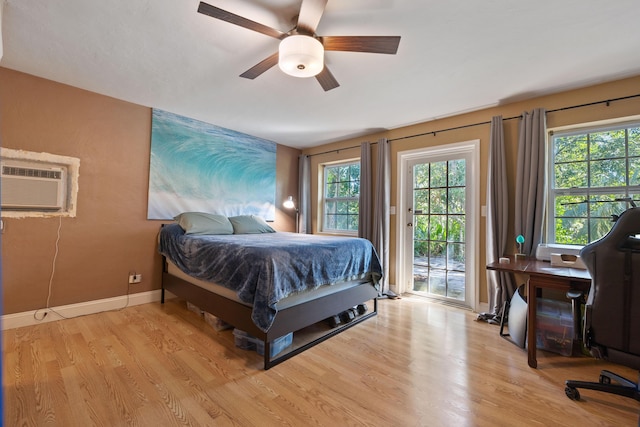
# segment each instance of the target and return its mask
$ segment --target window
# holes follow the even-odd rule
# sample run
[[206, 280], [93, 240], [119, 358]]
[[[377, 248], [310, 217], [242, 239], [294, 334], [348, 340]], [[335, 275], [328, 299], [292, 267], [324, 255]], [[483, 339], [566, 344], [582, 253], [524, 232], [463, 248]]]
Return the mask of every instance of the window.
[[341, 232], [354, 233], [358, 232], [359, 212], [360, 178], [360, 165], [359, 161], [353, 162], [325, 165], [323, 169], [324, 182], [323, 225], [323, 231], [328, 232]]
[[621, 124], [568, 130], [550, 133], [549, 208], [548, 243], [584, 245], [603, 237], [612, 227], [612, 215], [618, 215], [631, 206], [628, 200], [632, 199], [637, 202], [640, 198], [640, 121]]

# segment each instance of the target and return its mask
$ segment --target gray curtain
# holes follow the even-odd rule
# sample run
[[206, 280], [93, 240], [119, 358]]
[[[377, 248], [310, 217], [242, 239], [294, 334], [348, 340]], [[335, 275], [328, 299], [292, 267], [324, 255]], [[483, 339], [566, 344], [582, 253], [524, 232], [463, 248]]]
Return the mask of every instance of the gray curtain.
[[389, 143], [385, 137], [377, 141], [376, 185], [373, 203], [373, 223], [372, 242], [378, 253], [382, 266], [383, 273], [382, 288], [383, 293], [392, 296], [396, 295], [389, 291], [389, 239], [390, 219], [389, 215], [390, 205], [390, 193], [391, 171]]
[[359, 213], [358, 236], [373, 241], [373, 230], [372, 226], [373, 220], [372, 202], [373, 196], [372, 171], [371, 158], [371, 145], [368, 141], [361, 144], [360, 169], [360, 194]]
[[[487, 234], [487, 263], [497, 262], [504, 255], [508, 247], [508, 238], [509, 212], [507, 174], [504, 146], [504, 136], [502, 116], [494, 116], [491, 122], [489, 159], [487, 181], [487, 210], [486, 214]], [[487, 281], [489, 301], [489, 309], [487, 321], [503, 315], [502, 310], [504, 302], [510, 300], [516, 288], [513, 276], [509, 273], [494, 271], [487, 271]]]
[[300, 233], [310, 234], [312, 233], [311, 212], [311, 174], [310, 157], [306, 155], [301, 155], [299, 158], [299, 184], [298, 205], [297, 207], [299, 212], [298, 221], [298, 229]]
[[540, 108], [529, 112], [524, 112], [520, 123], [518, 149], [516, 187], [515, 222], [514, 221], [515, 234], [524, 236], [525, 240], [521, 251], [528, 256], [535, 255], [535, 251], [542, 238], [544, 224], [545, 200], [545, 155], [546, 115], [544, 109]]

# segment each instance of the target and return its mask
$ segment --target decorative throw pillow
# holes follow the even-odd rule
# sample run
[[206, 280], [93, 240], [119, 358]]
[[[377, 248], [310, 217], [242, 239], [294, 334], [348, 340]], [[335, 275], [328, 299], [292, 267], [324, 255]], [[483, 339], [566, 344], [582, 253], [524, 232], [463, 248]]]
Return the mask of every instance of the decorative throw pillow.
[[233, 234], [234, 230], [232, 224], [226, 216], [199, 212], [185, 212], [174, 217], [174, 220], [182, 227], [186, 234], [221, 235], [226, 235]]
[[273, 233], [276, 231], [267, 224], [265, 220], [257, 216], [251, 215], [240, 215], [242, 216], [229, 217], [229, 220], [233, 226], [234, 234], [248, 234], [269, 233]]

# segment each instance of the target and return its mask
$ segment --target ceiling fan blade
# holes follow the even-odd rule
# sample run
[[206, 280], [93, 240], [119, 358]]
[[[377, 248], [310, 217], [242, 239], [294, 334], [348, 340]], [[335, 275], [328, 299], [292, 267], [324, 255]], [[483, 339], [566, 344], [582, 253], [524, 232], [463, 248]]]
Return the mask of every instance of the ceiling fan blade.
[[203, 2], [199, 2], [198, 12], [245, 28], [279, 39], [283, 39], [286, 35], [286, 34], [278, 30], [256, 22], [216, 7]]
[[336, 88], [340, 86], [335, 78], [329, 70], [325, 64], [323, 70], [319, 74], [315, 76], [317, 80], [325, 91], [328, 91], [332, 89]]
[[401, 37], [399, 36], [325, 36], [320, 39], [326, 51], [343, 51], [360, 52], [390, 54], [396, 54]]
[[309, 33], [309, 35], [315, 34], [316, 29], [322, 16], [328, 0], [303, 0], [302, 2], [297, 25], [297, 30], [304, 33]]
[[277, 52], [262, 61], [240, 75], [242, 77], [249, 79], [254, 79], [266, 71], [274, 66], [278, 63], [278, 58], [279, 54]]

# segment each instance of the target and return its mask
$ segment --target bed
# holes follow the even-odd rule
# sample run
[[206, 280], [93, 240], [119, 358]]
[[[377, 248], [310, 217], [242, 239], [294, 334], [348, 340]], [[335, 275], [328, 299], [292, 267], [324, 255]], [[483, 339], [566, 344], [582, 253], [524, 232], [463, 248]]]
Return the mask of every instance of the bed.
[[[264, 369], [268, 369], [377, 314], [377, 301], [382, 270], [377, 254], [368, 239], [276, 232], [264, 223], [267, 231], [242, 233], [242, 227], [235, 227], [233, 232], [221, 234], [189, 233], [189, 228], [178, 222], [162, 226], [159, 236], [159, 252], [163, 257], [162, 288], [162, 303], [166, 290], [258, 339], [264, 343]], [[358, 316], [353, 320], [327, 330], [321, 335], [288, 351], [272, 356], [271, 345], [276, 339], [315, 324], [353, 307], [372, 302], [373, 308]]]

